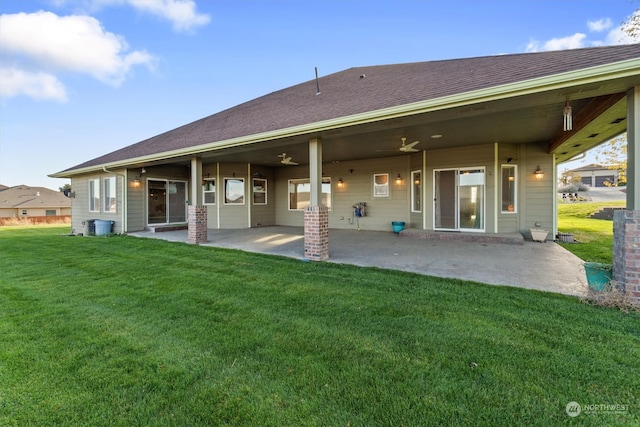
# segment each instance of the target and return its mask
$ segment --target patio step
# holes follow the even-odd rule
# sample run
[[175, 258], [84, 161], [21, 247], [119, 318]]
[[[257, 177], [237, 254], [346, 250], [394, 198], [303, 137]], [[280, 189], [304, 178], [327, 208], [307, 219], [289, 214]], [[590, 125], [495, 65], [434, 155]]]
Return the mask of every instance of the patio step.
[[401, 231], [398, 236], [402, 237], [429, 240], [468, 242], [491, 243], [511, 244], [524, 245], [524, 238], [522, 234], [518, 233], [485, 234], [475, 233], [437, 231], [413, 229], [409, 228]]
[[172, 225], [165, 225], [151, 226], [147, 226], [145, 229], [154, 233], [181, 230], [187, 230], [189, 225], [185, 224], [174, 224]]

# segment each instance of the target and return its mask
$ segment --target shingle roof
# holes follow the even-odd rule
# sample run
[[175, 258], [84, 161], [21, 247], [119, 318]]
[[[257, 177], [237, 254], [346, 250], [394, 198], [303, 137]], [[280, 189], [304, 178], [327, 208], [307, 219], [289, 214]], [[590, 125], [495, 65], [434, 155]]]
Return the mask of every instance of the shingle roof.
[[36, 208], [59, 207], [71, 207], [71, 200], [62, 193], [43, 187], [32, 187], [24, 185], [20, 185], [3, 189], [0, 194], [0, 208]]
[[611, 169], [611, 167], [603, 165], [595, 164], [590, 164], [581, 167], [570, 170], [570, 172], [590, 171], [609, 170]]
[[352, 68], [323, 77], [319, 79], [321, 94], [316, 96], [316, 81], [312, 80], [271, 93], [78, 165], [63, 172], [111, 163], [251, 135], [403, 105], [563, 73], [640, 57], [640, 44], [545, 52], [504, 55], [388, 65], [368, 66]]

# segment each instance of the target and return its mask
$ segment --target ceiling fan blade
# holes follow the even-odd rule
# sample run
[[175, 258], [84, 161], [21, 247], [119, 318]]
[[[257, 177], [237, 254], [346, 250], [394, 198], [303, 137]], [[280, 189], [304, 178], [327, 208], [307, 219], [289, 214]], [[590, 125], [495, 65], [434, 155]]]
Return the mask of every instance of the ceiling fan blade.
[[414, 149], [412, 148], [420, 142], [418, 141], [413, 141], [412, 143], [408, 144], [407, 143], [404, 147], [407, 149]]

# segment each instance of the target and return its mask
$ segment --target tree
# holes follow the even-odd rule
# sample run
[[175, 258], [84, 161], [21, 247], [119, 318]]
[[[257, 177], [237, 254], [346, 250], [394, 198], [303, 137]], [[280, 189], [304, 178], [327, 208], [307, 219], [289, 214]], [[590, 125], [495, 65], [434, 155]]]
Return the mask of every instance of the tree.
[[622, 28], [623, 32], [627, 34], [631, 39], [635, 41], [640, 40], [640, 9], [636, 9], [630, 17], [628, 17], [626, 21], [622, 23]]
[[595, 157], [599, 164], [618, 171], [618, 185], [626, 185], [627, 165], [627, 135], [625, 133], [610, 140], [596, 148]]
[[70, 190], [71, 188], [71, 184], [68, 183], [63, 186], [64, 187], [59, 187], [59, 191], [62, 192], [64, 192], [66, 190]]

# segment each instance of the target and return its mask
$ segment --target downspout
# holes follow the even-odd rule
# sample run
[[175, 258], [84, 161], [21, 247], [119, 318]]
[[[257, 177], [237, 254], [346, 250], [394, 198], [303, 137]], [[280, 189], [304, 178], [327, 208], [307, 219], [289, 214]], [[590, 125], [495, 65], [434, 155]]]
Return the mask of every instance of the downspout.
[[248, 210], [247, 209], [248, 217], [247, 219], [248, 223], [248, 228], [252, 228], [252, 217], [253, 185], [251, 171], [251, 163], [247, 163], [247, 177], [248, 189], [246, 198]]
[[127, 175], [118, 173], [108, 170], [105, 165], [103, 167], [103, 172], [110, 173], [122, 177], [123, 181], [123, 191], [122, 214], [122, 234], [125, 234], [128, 229], [127, 224], [127, 204], [128, 196]]
[[493, 216], [494, 222], [493, 227], [496, 234], [499, 232], [499, 215], [502, 210], [501, 205], [500, 186], [501, 178], [500, 174], [501, 168], [499, 170], [499, 143], [494, 141], [494, 193]]
[[[421, 171], [422, 191], [421, 198], [422, 220], [422, 229], [425, 230], [427, 229], [427, 202], [426, 204], [427, 196], [427, 159], [426, 150], [422, 150], [422, 167]], [[433, 206], [431, 203], [431, 208]]]

